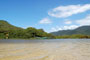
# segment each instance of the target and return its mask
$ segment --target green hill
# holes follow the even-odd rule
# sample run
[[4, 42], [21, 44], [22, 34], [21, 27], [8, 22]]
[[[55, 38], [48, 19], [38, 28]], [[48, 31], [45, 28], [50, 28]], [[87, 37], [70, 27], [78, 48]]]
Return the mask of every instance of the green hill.
[[39, 38], [43, 37], [52, 38], [53, 36], [51, 34], [47, 33], [42, 29], [38, 29], [31, 27], [26, 28], [28, 29], [22, 29], [24, 28], [17, 27], [8, 23], [7, 21], [1, 20], [0, 21], [0, 39], [10, 38], [8, 39], [16, 38], [14, 39], [18, 38], [16, 39], [20, 38], [18, 39], [27, 39], [41, 37]]
[[73, 30], [63, 30], [55, 32], [52, 32], [51, 34], [59, 36], [57, 35], [73, 35], [77, 34], [86, 35], [90, 35], [90, 26], [82, 26]]
[[21, 30], [22, 28], [14, 26], [10, 24], [6, 21], [2, 20], [0, 20], [0, 32], [9, 32], [11, 30]]

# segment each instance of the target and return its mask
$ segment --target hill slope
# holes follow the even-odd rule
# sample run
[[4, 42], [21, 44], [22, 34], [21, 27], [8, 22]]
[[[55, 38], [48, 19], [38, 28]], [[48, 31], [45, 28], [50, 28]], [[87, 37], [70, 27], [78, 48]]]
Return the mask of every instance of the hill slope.
[[53, 32], [50, 34], [57, 35], [70, 35], [77, 34], [90, 35], [90, 26], [82, 26], [73, 30], [63, 30], [55, 32]]
[[10, 30], [18, 30], [23, 29], [18, 27], [17, 27], [10, 24], [6, 21], [2, 20], [0, 20], [0, 32], [6, 32]]
[[18, 38], [16, 39], [20, 38], [18, 39], [24, 39], [37, 38], [41, 37], [48, 38], [53, 38], [53, 35], [50, 34], [46, 32], [42, 29], [37, 29], [33, 27], [29, 27], [25, 29], [18, 27], [14, 26], [10, 24], [6, 21], [2, 20], [0, 20], [0, 39], [6, 39], [4, 38], [9, 39], [7, 38], [11, 39], [16, 38], [14, 39]]

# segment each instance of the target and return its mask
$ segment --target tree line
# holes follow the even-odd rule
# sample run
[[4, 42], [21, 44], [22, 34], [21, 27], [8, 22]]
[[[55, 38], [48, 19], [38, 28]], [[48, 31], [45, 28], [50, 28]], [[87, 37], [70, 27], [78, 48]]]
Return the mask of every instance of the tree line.
[[11, 24], [4, 20], [0, 20], [0, 39], [25, 39], [38, 38], [46, 37], [47, 38], [51, 38], [55, 37], [51, 34], [46, 32], [42, 29], [37, 29], [33, 27], [29, 27], [25, 29], [11, 25]]
[[48, 33], [46, 32], [42, 29], [37, 29], [33, 27], [29, 27], [25, 29], [18, 27], [14, 26], [10, 24], [6, 21], [2, 20], [0, 20], [0, 39], [29, 39], [34, 38], [39, 39], [37, 38], [41, 39], [39, 38], [52, 39], [61, 39], [74, 38], [74, 39], [77, 38], [90, 38], [90, 35], [77, 34], [71, 35], [61, 35], [55, 36], [57, 35], [52, 35], [52, 33]]
[[55, 37], [51, 34], [46, 32], [42, 29], [38, 29], [31, 27], [26, 28], [28, 29], [15, 29], [5, 30], [7, 31], [4, 30], [0, 31], [0, 38], [3, 39], [15, 39], [13, 38], [19, 39], [17, 38], [21, 39], [25, 39], [36, 38], [46, 37], [48, 38], [52, 38]]
[[90, 35], [77, 34], [73, 34], [75, 35], [65, 35], [59, 36], [55, 36], [56, 39], [66, 39], [70, 38], [75, 39], [81, 39], [86, 38], [86, 39], [90, 38]]

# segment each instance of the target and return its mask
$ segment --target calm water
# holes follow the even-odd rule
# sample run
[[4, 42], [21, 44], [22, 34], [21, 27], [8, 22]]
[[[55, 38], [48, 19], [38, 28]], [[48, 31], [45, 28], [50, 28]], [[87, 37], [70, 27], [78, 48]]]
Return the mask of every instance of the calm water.
[[0, 40], [0, 60], [90, 60], [90, 39], [53, 39], [51, 40]]

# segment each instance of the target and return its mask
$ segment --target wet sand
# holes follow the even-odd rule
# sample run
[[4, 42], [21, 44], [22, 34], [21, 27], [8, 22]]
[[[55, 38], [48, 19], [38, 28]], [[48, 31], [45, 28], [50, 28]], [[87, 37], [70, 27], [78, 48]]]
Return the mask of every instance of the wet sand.
[[26, 42], [20, 43], [0, 43], [0, 60], [90, 60], [90, 40], [84, 41], [86, 40], [81, 40], [77, 41], [73, 40], [75, 41], [70, 40], [68, 41], [57, 41], [56, 39], [55, 43], [53, 40], [53, 42], [51, 41], [47, 42], [49, 41], [36, 42], [32, 42], [24, 43]]

